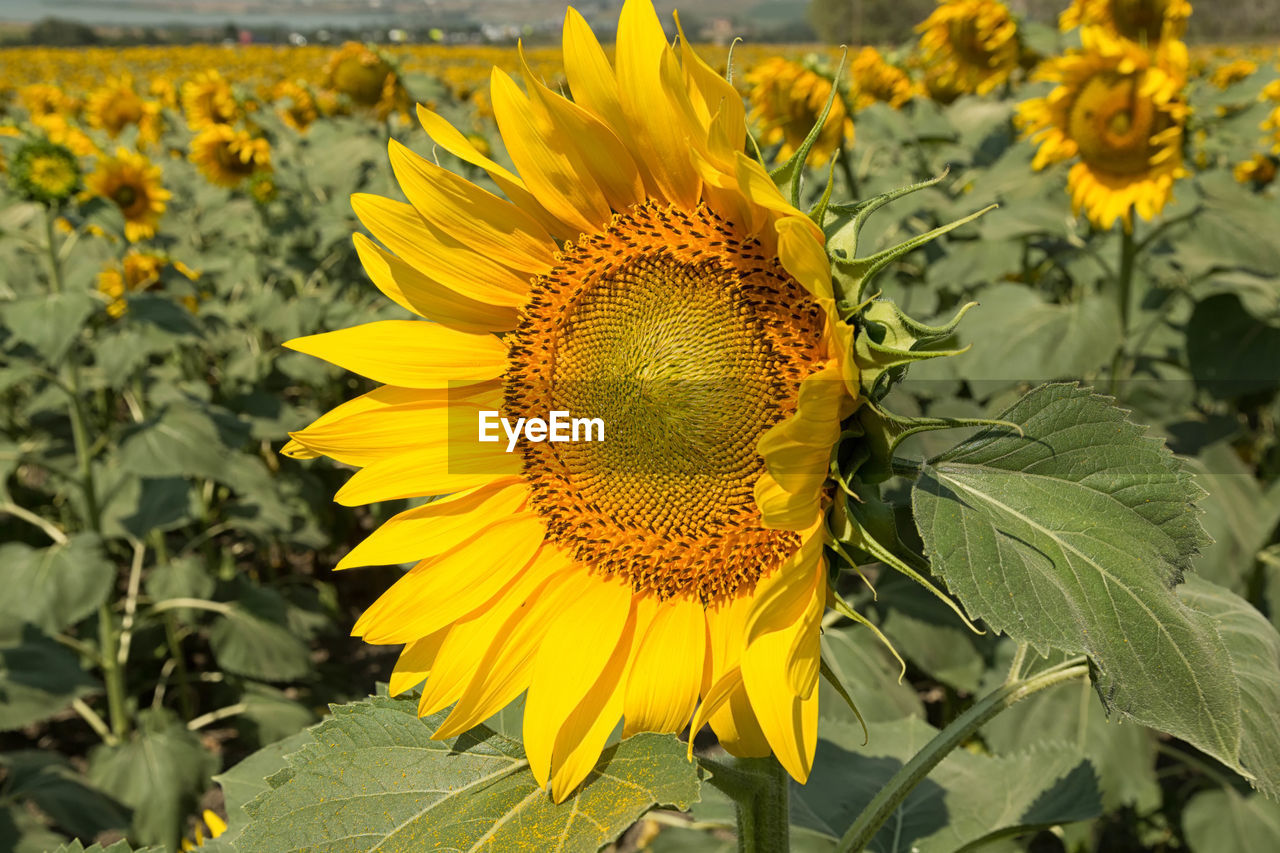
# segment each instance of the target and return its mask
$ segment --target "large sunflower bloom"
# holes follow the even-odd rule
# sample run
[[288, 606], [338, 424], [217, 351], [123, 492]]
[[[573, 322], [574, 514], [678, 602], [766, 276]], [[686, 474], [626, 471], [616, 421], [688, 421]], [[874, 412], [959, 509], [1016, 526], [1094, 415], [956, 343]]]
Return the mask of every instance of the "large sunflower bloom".
[[120, 147], [114, 156], [105, 156], [100, 159], [94, 172], [85, 179], [87, 194], [103, 197], [117, 205], [125, 218], [125, 235], [129, 241], [134, 242], [154, 236], [159, 219], [165, 210], [171, 194], [161, 183], [161, 170], [142, 154]]
[[[773, 57], [762, 62], [745, 75], [749, 100], [752, 106], [751, 120], [760, 130], [763, 144], [780, 145], [777, 157], [784, 160], [790, 157], [800, 146], [813, 127], [830, 97], [834, 83], [830, 78], [804, 64], [779, 57]], [[811, 152], [812, 163], [819, 164], [828, 161], [837, 149], [854, 141], [854, 127], [841, 97], [836, 97]]]
[[1019, 107], [1019, 123], [1039, 146], [1032, 166], [1037, 170], [1056, 162], [1079, 158], [1069, 171], [1068, 186], [1075, 211], [1083, 210], [1098, 228], [1109, 228], [1118, 218], [1130, 229], [1132, 212], [1149, 221], [1171, 200], [1173, 182], [1186, 174], [1182, 164], [1182, 142], [1187, 109], [1181, 95], [1183, 76], [1154, 63], [1150, 54], [1126, 41], [1109, 38], [1100, 29], [1083, 30], [1085, 49], [1053, 59], [1042, 65], [1035, 76], [1059, 84], [1046, 97], [1029, 100]]
[[1012, 71], [1018, 67], [1020, 51], [1016, 21], [1006, 6], [998, 0], [941, 0], [932, 14], [916, 28], [920, 35], [919, 46], [927, 73], [936, 79], [931, 88], [939, 91], [972, 94], [987, 94], [1007, 81]]
[[[405, 644], [390, 683], [396, 695], [426, 679], [419, 713], [454, 707], [434, 737], [454, 737], [527, 692], [523, 738], [533, 774], [561, 802], [585, 779], [620, 718], [625, 730], [674, 732], [709, 721], [725, 749], [742, 757], [774, 754], [797, 780], [808, 777], [816, 741], [820, 621], [828, 592], [822, 543], [829, 458], [858, 383], [855, 365], [845, 361], [850, 330], [835, 318], [829, 266], [820, 229], [784, 199], [762, 166], [744, 155], [745, 117], [740, 96], [683, 42], [671, 47], [649, 0], [627, 0], [621, 12], [614, 65], [577, 11], [567, 11], [563, 59], [572, 100], [546, 87], [525, 68], [526, 92], [499, 68], [490, 77], [495, 119], [516, 172], [486, 158], [441, 117], [421, 107], [418, 116], [436, 145], [487, 173], [507, 198], [494, 195], [392, 141], [391, 162], [410, 205], [367, 194], [352, 198], [357, 215], [384, 248], [357, 234], [356, 246], [372, 282], [402, 307], [436, 322], [384, 321], [294, 340], [287, 345], [385, 383], [295, 433], [285, 452], [301, 459], [322, 454], [359, 468], [336, 497], [345, 506], [434, 494], [449, 496], [396, 515], [346, 556], [338, 568], [419, 561], [362, 615], [354, 631], [370, 643]], [[514, 419], [565, 411], [605, 423], [605, 441], [553, 443], [533, 431], [515, 444], [479, 440], [485, 410]]]
[[236, 130], [225, 124], [211, 124], [193, 138], [189, 157], [211, 183], [230, 188], [238, 187], [243, 181], [256, 173], [270, 170], [270, 146], [267, 140], [255, 137], [245, 130]]

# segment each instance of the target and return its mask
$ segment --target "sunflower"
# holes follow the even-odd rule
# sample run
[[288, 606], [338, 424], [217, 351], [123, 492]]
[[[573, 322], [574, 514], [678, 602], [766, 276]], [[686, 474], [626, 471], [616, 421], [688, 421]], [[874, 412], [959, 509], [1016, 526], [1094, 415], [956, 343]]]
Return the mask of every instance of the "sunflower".
[[1185, 31], [1192, 8], [1189, 0], [1072, 0], [1071, 5], [1059, 16], [1059, 27], [1064, 32], [1077, 27], [1100, 27], [1108, 36], [1127, 40], [1149, 49], [1179, 40]]
[[[783, 197], [762, 165], [747, 156], [742, 99], [681, 39], [671, 46], [649, 0], [627, 0], [622, 9], [613, 64], [580, 14], [567, 10], [562, 54], [572, 100], [546, 87], [525, 67], [526, 92], [499, 68], [491, 73], [491, 102], [514, 172], [482, 155], [442, 117], [420, 106], [418, 115], [434, 144], [490, 175], [505, 200], [391, 141], [391, 163], [409, 204], [370, 195], [353, 196], [354, 211], [382, 247], [358, 233], [355, 244], [369, 277], [392, 301], [435, 322], [383, 321], [294, 340], [286, 345], [385, 383], [293, 434], [283, 452], [300, 459], [323, 455], [360, 468], [336, 496], [343, 505], [447, 495], [396, 515], [343, 558], [338, 568], [418, 562], [363, 614], [353, 632], [373, 644], [404, 644], [390, 684], [397, 695], [426, 679], [419, 713], [454, 707], [433, 737], [454, 737], [526, 693], [523, 740], [533, 774], [558, 803], [586, 778], [620, 718], [625, 734], [711, 725], [726, 750], [741, 757], [773, 754], [800, 781], [809, 774], [816, 741], [819, 626], [828, 592], [823, 533], [830, 454], [857, 394], [857, 366], [848, 359], [850, 329], [836, 318], [822, 231]], [[604, 441], [550, 442], [535, 426], [516, 442], [480, 440], [487, 418], [545, 418], [558, 411], [601, 422]]]
[[91, 127], [105, 131], [110, 138], [117, 138], [128, 126], [137, 126], [139, 130], [139, 141], [145, 143], [155, 142], [159, 137], [161, 119], [159, 102], [145, 100], [138, 95], [134, 87], [132, 77], [126, 74], [108, 81], [89, 95], [86, 105], [86, 120]]
[[278, 112], [284, 122], [302, 134], [319, 118], [319, 110], [315, 99], [307, 88], [293, 81], [284, 81], [277, 86], [273, 94], [276, 101], [288, 101], [287, 105], [278, 108]]
[[934, 86], [940, 93], [987, 94], [1006, 82], [1019, 65], [1020, 51], [1017, 25], [1008, 8], [998, 0], [941, 0], [932, 14], [915, 28], [921, 33], [919, 45], [926, 74], [934, 76]]
[[1250, 60], [1241, 58], [1221, 65], [1214, 69], [1209, 78], [1212, 85], [1224, 90], [1233, 85], [1248, 78], [1258, 70], [1258, 64]]
[[[203, 824], [209, 829], [209, 838], [217, 838], [227, 831], [227, 823], [213, 811], [207, 809], [202, 812]], [[194, 832], [194, 840], [182, 839], [180, 849], [185, 853], [203, 846], [204, 836], [201, 824], [197, 823]]]
[[20, 196], [54, 207], [59, 205], [74, 194], [80, 187], [82, 175], [78, 158], [71, 150], [64, 146], [45, 140], [40, 140], [27, 143], [18, 148], [8, 166], [10, 179]]
[[1233, 170], [1234, 177], [1239, 183], [1249, 185], [1256, 189], [1260, 189], [1272, 183], [1276, 179], [1277, 169], [1276, 158], [1262, 153], [1258, 153], [1248, 160], [1237, 163]]
[[153, 164], [144, 155], [120, 147], [114, 156], [105, 156], [100, 159], [95, 170], [86, 180], [86, 190], [90, 195], [102, 197], [116, 204], [124, 215], [126, 238], [132, 242], [152, 237], [171, 193], [161, 185], [161, 169]]
[[409, 99], [397, 70], [385, 56], [357, 42], [347, 42], [331, 55], [324, 69], [325, 86], [347, 98], [351, 103], [374, 112], [379, 119], [384, 119], [394, 112], [407, 112]]
[[1069, 171], [1068, 186], [1076, 213], [1082, 209], [1098, 228], [1109, 228], [1119, 218], [1131, 229], [1131, 211], [1148, 220], [1155, 216], [1171, 198], [1174, 180], [1185, 175], [1182, 160], [1182, 140], [1188, 111], [1182, 95], [1183, 76], [1156, 63], [1151, 54], [1124, 40], [1112, 39], [1096, 28], [1083, 30], [1084, 48], [1042, 64], [1036, 77], [1059, 84], [1045, 97], [1028, 101], [1019, 106], [1019, 123], [1039, 146], [1032, 166], [1037, 170], [1055, 162], [1079, 158]]
[[[99, 272], [96, 282], [97, 290], [108, 298], [107, 313], [114, 318], [122, 317], [128, 309], [125, 294], [151, 289], [160, 282], [162, 270], [169, 266], [190, 280], [195, 281], [200, 274], [180, 262], [172, 261], [167, 256], [130, 249], [118, 264], [110, 262]], [[186, 296], [181, 300], [194, 314], [196, 310], [193, 296]]]
[[270, 146], [267, 140], [255, 137], [245, 130], [235, 130], [225, 124], [215, 124], [207, 127], [191, 141], [190, 159], [211, 183], [233, 189], [256, 173], [270, 171]]
[[[763, 143], [770, 145], [779, 144], [778, 158], [785, 160], [795, 152], [816, 122], [831, 95], [833, 80], [808, 65], [775, 56], [758, 65], [744, 76], [752, 109], [750, 118], [761, 130]], [[819, 164], [827, 162], [841, 145], [853, 144], [855, 130], [842, 97], [837, 96], [832, 103], [830, 111], [811, 153], [813, 162]]]
[[229, 84], [216, 69], [201, 71], [194, 79], [182, 84], [182, 106], [189, 127], [195, 132], [216, 124], [230, 125], [239, 118], [241, 111]]
[[49, 141], [66, 146], [78, 156], [93, 156], [99, 153], [98, 145], [79, 127], [70, 122], [62, 114], [47, 114], [32, 119], [32, 123], [41, 130]]
[[74, 114], [80, 105], [57, 86], [46, 84], [33, 84], [19, 88], [17, 95], [18, 103], [25, 108], [32, 119], [49, 115], [67, 115]]
[[883, 102], [897, 110], [913, 97], [915, 90], [910, 78], [904, 70], [887, 62], [876, 48], [867, 46], [860, 49], [850, 64], [851, 92], [851, 107], [854, 112], [865, 108], [876, 102]]

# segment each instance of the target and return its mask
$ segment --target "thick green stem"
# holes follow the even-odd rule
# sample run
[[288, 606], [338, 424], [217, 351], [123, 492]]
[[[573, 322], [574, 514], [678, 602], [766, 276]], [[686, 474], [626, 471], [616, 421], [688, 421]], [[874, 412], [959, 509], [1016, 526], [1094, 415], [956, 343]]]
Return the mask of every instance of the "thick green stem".
[[1133, 297], [1132, 291], [1134, 262], [1139, 248], [1131, 230], [1125, 228], [1121, 233], [1121, 254], [1115, 289], [1115, 293], [1122, 334], [1121, 342], [1113, 358], [1110, 381], [1110, 388], [1112, 395], [1117, 392], [1123, 369], [1128, 356], [1132, 305]]
[[1007, 684], [980, 700], [943, 730], [894, 775], [862, 812], [840, 841], [837, 851], [861, 851], [869, 844], [884, 823], [898, 808], [909, 794], [948, 754], [978, 731], [986, 722], [1021, 699], [1060, 683], [1088, 675], [1088, 665], [1084, 657], [1070, 660], [1036, 675]]
[[[70, 418], [84, 503], [86, 528], [101, 535], [101, 513], [92, 464], [93, 451], [88, 436], [88, 425], [84, 404], [79, 367], [74, 351], [68, 359], [66, 368], [70, 393]], [[100, 652], [107, 695], [111, 729], [114, 736], [121, 738], [128, 734], [129, 722], [126, 710], [123, 670], [118, 659], [118, 636], [111, 600], [103, 602], [98, 609]], [[46, 240], [50, 271], [51, 288], [54, 294], [62, 294], [64, 286], [61, 266], [56, 243], [53, 210], [46, 208]]]
[[737, 808], [739, 851], [743, 853], [785, 853], [789, 848], [789, 777], [775, 757], [756, 759], [740, 759], [728, 766], [702, 758], [702, 762], [712, 771], [711, 783], [734, 800]]

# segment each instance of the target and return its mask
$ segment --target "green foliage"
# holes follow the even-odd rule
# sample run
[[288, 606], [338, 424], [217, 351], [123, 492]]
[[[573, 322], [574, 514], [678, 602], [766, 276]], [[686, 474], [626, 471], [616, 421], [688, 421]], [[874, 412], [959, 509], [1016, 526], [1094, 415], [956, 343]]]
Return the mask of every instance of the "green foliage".
[[285, 757], [288, 766], [266, 779], [271, 787], [245, 806], [250, 821], [238, 838], [239, 848], [287, 851], [317, 848], [351, 851], [415, 851], [427, 849], [556, 849], [588, 853], [611, 841], [647, 810], [658, 804], [687, 808], [699, 797], [697, 767], [686, 759], [684, 745], [672, 736], [637, 735], [607, 750], [586, 785], [567, 801], [556, 806], [535, 784], [520, 744], [482, 726], [456, 738], [434, 742], [429, 734], [443, 719], [444, 713], [420, 721], [413, 701], [374, 698], [355, 704], [335, 707], [333, 715], [311, 731], [309, 741]]
[[1246, 796], [1229, 789], [1201, 791], [1193, 796], [1187, 805], [1183, 817], [1183, 826], [1191, 853], [1262, 853], [1274, 849], [1276, 839], [1280, 837], [1280, 804], [1266, 799], [1259, 795]]

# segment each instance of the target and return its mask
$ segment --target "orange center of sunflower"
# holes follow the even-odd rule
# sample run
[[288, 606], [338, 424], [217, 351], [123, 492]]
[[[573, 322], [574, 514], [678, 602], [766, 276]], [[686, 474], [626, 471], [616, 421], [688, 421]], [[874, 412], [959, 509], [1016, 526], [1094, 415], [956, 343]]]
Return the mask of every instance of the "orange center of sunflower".
[[1077, 143], [1082, 159], [1094, 168], [1117, 175], [1135, 174], [1147, 170], [1157, 147], [1152, 141], [1153, 136], [1171, 125], [1169, 117], [1157, 108], [1150, 97], [1139, 94], [1140, 75], [1107, 72], [1095, 75], [1084, 84], [1072, 105], [1068, 115], [1068, 134]]
[[808, 295], [754, 239], [741, 238], [730, 225], [702, 206], [692, 212], [646, 204], [616, 217], [604, 231], [566, 247], [552, 272], [533, 279], [531, 299], [511, 340], [511, 368], [505, 386], [507, 416], [544, 417], [552, 410], [604, 421], [605, 441], [521, 444], [532, 505], [546, 520], [549, 537], [590, 568], [628, 580], [636, 591], [652, 590], [662, 597], [696, 596], [706, 603], [749, 585], [790, 556], [800, 544], [797, 533], [765, 529], [752, 490], [765, 469], [755, 445], [764, 431], [794, 412], [800, 381], [822, 364], [823, 313]]

